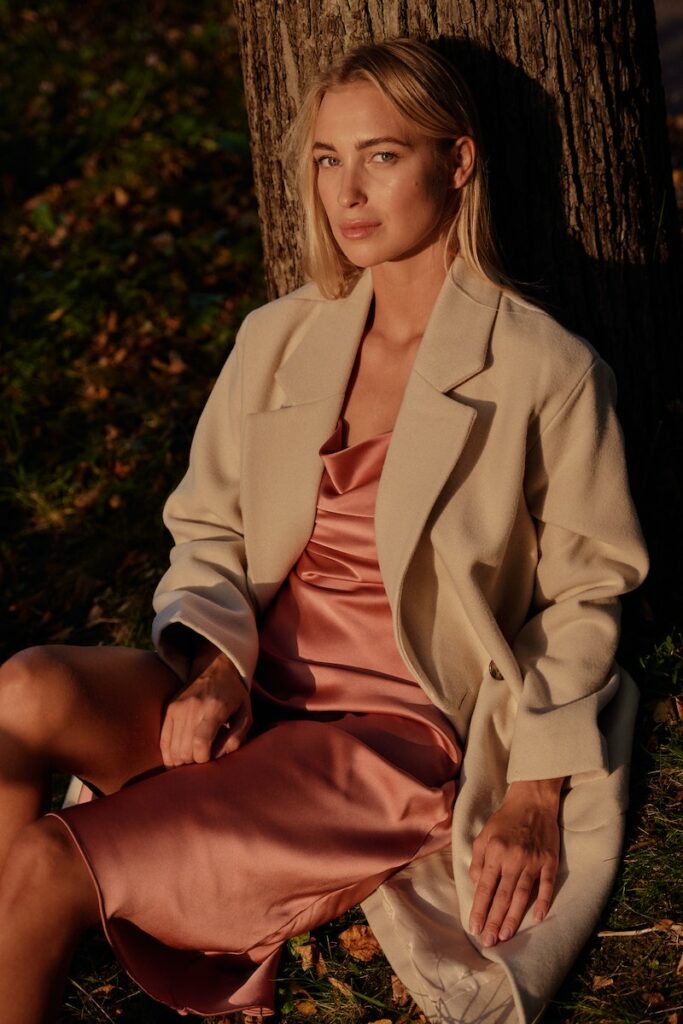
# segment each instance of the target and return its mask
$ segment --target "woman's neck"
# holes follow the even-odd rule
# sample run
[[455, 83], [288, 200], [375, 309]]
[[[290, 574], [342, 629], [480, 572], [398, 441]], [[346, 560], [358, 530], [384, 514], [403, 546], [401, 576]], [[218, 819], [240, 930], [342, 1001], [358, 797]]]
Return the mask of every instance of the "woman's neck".
[[410, 259], [381, 264], [371, 268], [374, 293], [372, 331], [398, 345], [409, 343], [423, 334], [446, 275], [443, 263], [443, 251], [440, 247], [438, 252], [428, 250]]

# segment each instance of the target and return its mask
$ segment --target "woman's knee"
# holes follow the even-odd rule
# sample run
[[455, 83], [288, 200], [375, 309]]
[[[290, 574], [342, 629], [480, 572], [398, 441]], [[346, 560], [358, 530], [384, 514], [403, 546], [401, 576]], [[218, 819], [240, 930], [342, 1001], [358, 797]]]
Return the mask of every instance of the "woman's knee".
[[21, 829], [11, 847], [0, 881], [0, 900], [3, 906], [3, 914], [30, 914], [32, 906], [45, 919], [45, 915], [67, 921], [79, 928], [85, 928], [97, 923], [99, 917], [97, 897], [93, 881], [74, 842], [66, 828], [55, 817], [43, 817]]
[[60, 733], [71, 718], [79, 697], [78, 676], [63, 655], [61, 645], [29, 647], [17, 653], [0, 667], [0, 729], [8, 731], [18, 739], [38, 749], [52, 736]]

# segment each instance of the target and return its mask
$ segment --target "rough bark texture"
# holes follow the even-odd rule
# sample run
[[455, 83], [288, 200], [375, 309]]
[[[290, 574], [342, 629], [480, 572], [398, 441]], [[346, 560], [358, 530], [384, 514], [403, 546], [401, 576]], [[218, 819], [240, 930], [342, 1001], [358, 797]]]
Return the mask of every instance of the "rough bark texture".
[[542, 299], [560, 321], [590, 340], [615, 369], [620, 387], [619, 410], [626, 431], [636, 493], [649, 489], [653, 452], [672, 427], [674, 387], [680, 373], [681, 291], [681, 241], [674, 195], [653, 0], [527, 0], [523, 3], [502, 3], [498, 0], [384, 0], [235, 0], [269, 293], [272, 298], [302, 283], [297, 238], [301, 218], [294, 199], [286, 194], [278, 153], [279, 141], [313, 72], [338, 53], [362, 41], [406, 35], [435, 40], [463, 72], [475, 96], [482, 118], [496, 223], [507, 270], [526, 285], [528, 297]]

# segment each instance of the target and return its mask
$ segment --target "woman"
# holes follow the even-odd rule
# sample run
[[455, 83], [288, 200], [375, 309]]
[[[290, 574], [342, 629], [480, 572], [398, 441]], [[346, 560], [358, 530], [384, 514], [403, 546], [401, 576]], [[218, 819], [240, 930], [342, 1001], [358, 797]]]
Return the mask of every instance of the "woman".
[[[490, 228], [479, 132], [471, 99], [459, 76], [422, 43], [400, 40], [355, 49], [314, 82], [289, 137], [305, 211], [308, 285], [248, 315], [197, 426], [187, 474], [166, 505], [165, 520], [175, 540], [170, 567], [155, 592], [154, 653], [122, 649], [34, 648], [5, 664], [0, 685], [0, 918], [0, 1000], [7, 1024], [47, 1021], [57, 1008], [71, 952], [83, 929], [101, 922], [119, 958], [143, 989], [182, 1012], [272, 1011], [274, 978], [283, 941], [360, 902], [397, 972], [433, 1020], [532, 1020], [552, 993], [593, 926], [610, 886], [620, 842], [635, 686], [615, 663], [620, 595], [639, 585], [647, 570], [647, 557], [626, 480], [611, 372], [592, 347], [520, 297], [500, 268]], [[83, 779], [97, 799], [44, 815], [45, 782], [54, 768]]]

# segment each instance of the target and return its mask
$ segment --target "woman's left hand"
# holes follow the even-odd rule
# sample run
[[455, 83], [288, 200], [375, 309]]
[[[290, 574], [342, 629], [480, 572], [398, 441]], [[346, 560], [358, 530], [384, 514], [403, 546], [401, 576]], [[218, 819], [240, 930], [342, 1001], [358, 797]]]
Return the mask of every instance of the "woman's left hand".
[[482, 944], [488, 947], [515, 934], [526, 911], [534, 886], [538, 880], [538, 893], [533, 917], [538, 921], [542, 920], [551, 904], [554, 891], [559, 859], [560, 839], [558, 821], [559, 799], [563, 779], [511, 783], [502, 805], [489, 819], [473, 843], [473, 856], [469, 871], [470, 876], [476, 887], [469, 922], [470, 931], [476, 935], [482, 934]]
[[[188, 684], [175, 695], [166, 708], [160, 735], [160, 747], [163, 763], [167, 769], [196, 762], [201, 764], [237, 750], [246, 738], [253, 721], [250, 694], [232, 660], [210, 642], [200, 637], [190, 669]], [[221, 734], [227, 732], [228, 722], [230, 731], [226, 738]]]

